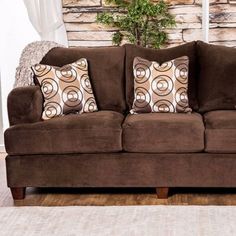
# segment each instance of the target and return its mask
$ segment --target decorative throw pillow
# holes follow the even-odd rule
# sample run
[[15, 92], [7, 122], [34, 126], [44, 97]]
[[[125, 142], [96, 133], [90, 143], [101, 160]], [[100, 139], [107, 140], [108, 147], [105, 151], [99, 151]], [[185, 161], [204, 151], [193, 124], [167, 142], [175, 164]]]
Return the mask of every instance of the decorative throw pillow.
[[139, 57], [134, 58], [133, 66], [134, 78], [134, 100], [132, 108], [130, 112], [132, 114], [140, 113], [161, 112], [181, 113], [188, 112], [192, 111], [189, 106], [187, 93], [188, 85], [188, 65], [189, 61], [187, 56], [183, 56], [173, 60], [160, 64], [154, 61], [150, 61], [143, 59]]
[[65, 114], [72, 113], [84, 113], [97, 111], [97, 107], [90, 81], [88, 74], [88, 64], [86, 58], [82, 58], [77, 61], [71, 64], [66, 65], [61, 68], [47, 65], [37, 64], [32, 67], [35, 77], [36, 82], [40, 85], [42, 93], [44, 97], [44, 105], [43, 103], [44, 110], [42, 115], [42, 119], [45, 120]]

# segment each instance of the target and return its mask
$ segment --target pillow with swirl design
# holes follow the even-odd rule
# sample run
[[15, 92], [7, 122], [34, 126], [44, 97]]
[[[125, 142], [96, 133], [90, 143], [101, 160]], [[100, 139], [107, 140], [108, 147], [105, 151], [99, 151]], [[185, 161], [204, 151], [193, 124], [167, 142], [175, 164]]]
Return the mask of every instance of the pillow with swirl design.
[[60, 116], [71, 113], [77, 113], [79, 114], [84, 113], [93, 112], [98, 110], [90, 81], [88, 74], [88, 64], [86, 58], [81, 58], [75, 62], [61, 67], [56, 67], [47, 65], [37, 64], [32, 67], [35, 76], [36, 84], [39, 84], [44, 98], [43, 110], [42, 119], [45, 120]]
[[187, 92], [188, 88], [188, 68], [189, 60], [187, 56], [183, 56], [161, 64], [154, 61], [149, 61], [145, 59], [139, 57], [135, 57], [133, 62], [134, 82], [134, 100], [132, 108], [130, 112], [131, 114], [144, 113], [158, 112], [173, 113], [187, 113], [192, 111], [189, 105]]

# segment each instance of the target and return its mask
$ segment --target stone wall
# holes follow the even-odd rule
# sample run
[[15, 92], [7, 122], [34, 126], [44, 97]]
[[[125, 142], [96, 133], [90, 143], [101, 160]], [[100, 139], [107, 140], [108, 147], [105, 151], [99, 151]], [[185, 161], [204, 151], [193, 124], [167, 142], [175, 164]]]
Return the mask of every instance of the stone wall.
[[[64, 19], [68, 35], [69, 45], [72, 46], [111, 46], [112, 44], [111, 38], [116, 29], [96, 23], [96, 17], [99, 12], [105, 11], [109, 11], [115, 14], [118, 14], [118, 9], [114, 6], [107, 5], [104, 0], [63, 0], [63, 11]], [[177, 23], [176, 27], [172, 29], [167, 29], [168, 37], [168, 42], [167, 47], [174, 46], [194, 40], [202, 39], [201, 20], [202, 7], [201, 6], [201, 0], [166, 0], [169, 5], [169, 12], [174, 15]], [[232, 46], [236, 46], [236, 0], [210, 0], [210, 24], [209, 39], [212, 43]]]

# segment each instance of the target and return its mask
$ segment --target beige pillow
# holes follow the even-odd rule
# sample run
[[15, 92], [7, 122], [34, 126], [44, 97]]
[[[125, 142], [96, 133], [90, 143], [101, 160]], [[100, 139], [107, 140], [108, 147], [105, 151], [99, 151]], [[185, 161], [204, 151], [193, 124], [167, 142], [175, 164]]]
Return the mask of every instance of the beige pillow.
[[32, 67], [35, 76], [36, 82], [40, 85], [42, 93], [44, 97], [44, 105], [43, 103], [44, 110], [42, 115], [42, 119], [45, 120], [65, 114], [72, 113], [84, 113], [97, 111], [97, 107], [95, 99], [88, 74], [88, 64], [86, 59], [83, 58], [71, 64], [66, 65], [61, 68], [47, 65], [37, 64]]
[[136, 56], [133, 63], [134, 81], [134, 100], [132, 108], [130, 112], [132, 114], [140, 113], [161, 112], [168, 112], [173, 113], [182, 112], [190, 112], [192, 111], [189, 105], [187, 92], [188, 88], [188, 67], [189, 61], [187, 56], [183, 56], [167, 62], [160, 64], [154, 61], [149, 61]]

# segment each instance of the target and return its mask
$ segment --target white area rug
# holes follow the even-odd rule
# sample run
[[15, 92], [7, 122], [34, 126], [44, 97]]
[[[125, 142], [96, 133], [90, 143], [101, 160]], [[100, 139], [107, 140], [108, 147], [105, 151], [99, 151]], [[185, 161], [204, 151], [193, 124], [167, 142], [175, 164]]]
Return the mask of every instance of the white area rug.
[[0, 208], [0, 236], [27, 236], [38, 235], [42, 236], [53, 235], [65, 235], [72, 236], [76, 235], [83, 236], [162, 236], [219, 236], [217, 235], [231, 236], [236, 235], [236, 207], [226, 206], [123, 206], [105, 207], [81, 206], [76, 207], [4, 207]]

